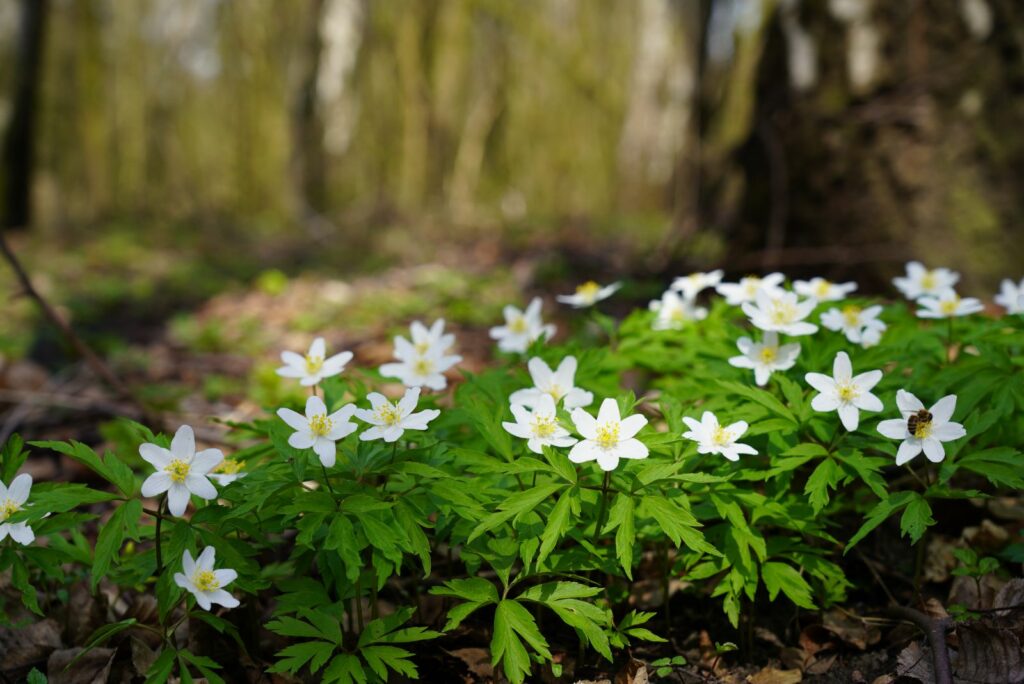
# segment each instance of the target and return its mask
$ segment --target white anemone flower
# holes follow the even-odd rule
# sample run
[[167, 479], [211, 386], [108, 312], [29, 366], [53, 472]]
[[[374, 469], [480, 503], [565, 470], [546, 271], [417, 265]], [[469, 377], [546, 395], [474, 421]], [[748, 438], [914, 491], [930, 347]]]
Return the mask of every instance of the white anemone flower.
[[773, 297], [763, 290], [759, 290], [756, 295], [756, 304], [744, 301], [742, 309], [754, 326], [766, 331], [774, 331], [794, 336], [808, 335], [818, 331], [818, 326], [804, 320], [815, 308], [816, 302], [810, 299], [799, 301], [795, 293], [782, 292]]
[[571, 415], [577, 431], [584, 439], [573, 446], [568, 456], [570, 461], [577, 464], [596, 460], [602, 471], [610, 471], [615, 469], [621, 459], [645, 459], [649, 453], [648, 447], [634, 436], [648, 423], [647, 418], [640, 414], [634, 414], [622, 419], [616, 399], [606, 398], [601, 405], [596, 419], [582, 408], [575, 409]]
[[961, 298], [953, 289], [948, 289], [937, 296], [928, 296], [922, 297], [917, 300], [920, 307], [916, 313], [919, 318], [939, 319], [966, 316], [983, 311], [984, 307], [980, 300], [971, 297]]
[[237, 572], [232, 569], [214, 569], [215, 559], [215, 548], [208, 545], [194, 561], [188, 549], [184, 551], [182, 559], [183, 572], [174, 574], [174, 580], [177, 585], [191, 593], [200, 607], [205, 610], [211, 610], [212, 604], [218, 604], [230, 609], [238, 606], [240, 602], [228, 591], [223, 588], [237, 578]]
[[835, 283], [820, 277], [816, 277], [807, 281], [797, 280], [793, 282], [793, 289], [798, 295], [821, 302], [830, 301], [838, 301], [844, 299], [857, 288], [856, 282]]
[[883, 420], [877, 426], [878, 432], [887, 438], [903, 440], [896, 454], [896, 465], [902, 465], [907, 463], [923, 451], [929, 461], [937, 463], [944, 460], [945, 452], [942, 443], [958, 439], [966, 435], [966, 431], [962, 424], [950, 421], [955, 410], [957, 397], [951, 394], [942, 398], [929, 409], [925, 409], [921, 401], [911, 393], [901, 389], [897, 393], [896, 401], [903, 418]]
[[503, 313], [505, 320], [505, 325], [492, 327], [489, 332], [490, 337], [498, 341], [499, 349], [504, 352], [521, 353], [526, 351], [530, 344], [542, 336], [549, 340], [554, 336], [556, 330], [554, 324], [545, 324], [541, 318], [542, 301], [539, 297], [535, 297], [523, 312], [511, 305], [504, 307]]
[[760, 386], [767, 384], [771, 374], [775, 371], [788, 370], [794, 366], [801, 349], [800, 344], [794, 343], [779, 345], [778, 334], [772, 330], [764, 333], [762, 342], [754, 342], [748, 337], [742, 337], [737, 342], [737, 346], [742, 355], [731, 357], [727, 362], [734, 367], [754, 370], [756, 384]]
[[224, 457], [220, 450], [213, 448], [196, 452], [194, 432], [190, 426], [184, 424], [175, 433], [169, 450], [152, 443], [145, 443], [139, 446], [139, 455], [157, 470], [142, 483], [141, 494], [145, 497], [153, 497], [167, 491], [168, 510], [175, 518], [183, 515], [193, 494], [207, 501], [217, 498], [217, 490], [208, 478], [208, 474], [222, 462]]
[[906, 276], [894, 278], [893, 283], [908, 299], [915, 300], [923, 296], [937, 296], [946, 290], [954, 287], [959, 280], [960, 274], [946, 268], [927, 269], [924, 265], [917, 261], [911, 261], [906, 264]]
[[726, 298], [726, 302], [731, 305], [737, 306], [747, 302], [754, 302], [759, 291], [774, 297], [785, 291], [780, 287], [785, 278], [783, 274], [776, 271], [763, 277], [753, 276], [748, 276], [740, 279], [739, 283], [720, 283], [715, 288], [718, 293]]
[[[417, 354], [424, 355], [432, 351], [443, 353], [449, 350], [455, 344], [455, 335], [451, 333], [444, 333], [445, 319], [436, 319], [429, 329], [419, 321], [413, 321], [410, 326], [411, 342]], [[397, 340], [401, 338], [397, 335], [395, 340], [397, 348]]]
[[1005, 308], [1009, 314], [1017, 314], [1024, 313], [1024, 279], [1021, 279], [1020, 284], [1015, 284], [1011, 279], [1004, 279], [1001, 283], [1001, 291], [994, 298], [995, 303]]
[[533, 387], [514, 391], [509, 398], [510, 403], [535, 408], [545, 396], [550, 396], [556, 403], [560, 400], [566, 410], [590, 405], [593, 401], [593, 393], [575, 387], [575, 376], [578, 362], [574, 356], [566, 356], [559, 364], [557, 370], [553, 370], [539, 357], [532, 357], [528, 363], [529, 373], [534, 383]]
[[283, 377], [298, 378], [302, 386], [311, 386], [319, 384], [323, 379], [340, 374], [353, 356], [352, 352], [345, 351], [326, 358], [326, 346], [323, 337], [317, 337], [311, 344], [305, 357], [292, 351], [285, 351], [281, 352], [281, 358], [285, 365], [277, 369], [277, 374]]
[[653, 329], [658, 330], [681, 329], [688, 321], [701, 320], [707, 317], [708, 312], [706, 308], [696, 306], [693, 299], [682, 296], [674, 290], [666, 290], [660, 299], [651, 301], [649, 305], [650, 310], [658, 314], [652, 325]]
[[24, 472], [12, 480], [9, 487], [0, 482], [0, 541], [4, 540], [8, 535], [16, 542], [23, 545], [27, 545], [34, 542], [35, 536], [33, 531], [27, 522], [10, 523], [6, 521], [14, 514], [24, 509], [24, 505], [29, 497], [32, 484], [32, 476]]
[[875, 345], [880, 341], [881, 335], [887, 328], [886, 324], [878, 318], [883, 308], [880, 304], [864, 308], [854, 305], [847, 305], [841, 309], [834, 307], [823, 313], [820, 318], [821, 324], [826, 328], [833, 331], [842, 332], [850, 342], [861, 345], [866, 348]]
[[554, 398], [549, 394], [544, 394], [538, 399], [532, 410], [521, 404], [512, 404], [510, 408], [516, 422], [503, 421], [502, 425], [507, 432], [513, 436], [528, 440], [527, 445], [532, 452], [542, 454], [544, 445], [559, 447], [570, 447], [578, 441], [564, 428], [557, 422], [557, 412]]
[[[407, 387], [427, 387], [433, 390], [442, 390], [448, 385], [444, 373], [462, 360], [460, 355], [446, 355], [439, 346], [430, 346], [429, 342], [415, 344], [400, 336], [396, 336], [394, 354], [398, 362], [384, 364], [379, 368], [382, 376], [398, 378]], [[425, 351], [419, 351], [425, 345]]]
[[241, 462], [233, 459], [225, 458], [216, 468], [206, 476], [218, 485], [223, 487], [245, 476], [247, 474], [241, 470], [245, 465]]
[[700, 421], [689, 417], [683, 417], [683, 421], [691, 429], [683, 433], [683, 437], [698, 443], [698, 453], [704, 454], [711, 453], [719, 454], [731, 461], [738, 461], [741, 454], [757, 455], [755, 447], [737, 441], [746, 431], [749, 425], [744, 421], [738, 421], [727, 426], [721, 426], [716, 416], [711, 411], [705, 411]]
[[570, 295], [560, 295], [556, 296], [557, 301], [561, 303], [567, 304], [575, 308], [585, 308], [590, 307], [614, 294], [621, 286], [621, 282], [616, 282], [603, 286], [594, 281], [587, 281], [577, 287], [574, 293]]
[[723, 275], [723, 271], [719, 269], [709, 272], [695, 272], [683, 277], [676, 277], [669, 289], [678, 291], [686, 300], [694, 300], [700, 292], [707, 288], [716, 286], [721, 282]]
[[355, 404], [347, 404], [328, 416], [328, 410], [323, 400], [317, 396], [310, 396], [306, 402], [304, 416], [289, 408], [282, 408], [277, 411], [278, 416], [295, 431], [288, 439], [289, 445], [296, 449], [311, 449], [316, 453], [324, 467], [333, 467], [336, 461], [336, 442], [358, 429], [357, 425], [349, 420], [356, 412]]
[[366, 441], [384, 438], [385, 442], [392, 443], [400, 439], [405, 430], [426, 430], [429, 423], [441, 414], [436, 408], [413, 413], [417, 405], [420, 394], [420, 388], [409, 388], [398, 402], [392, 403], [380, 393], [372, 392], [367, 395], [372, 407], [371, 409], [356, 409], [355, 416], [361, 420], [373, 426], [360, 434], [360, 439]]
[[859, 425], [859, 410], [874, 412], [880, 411], [884, 408], [880, 399], [870, 392], [883, 376], [882, 371], [874, 370], [853, 376], [851, 360], [845, 352], [839, 351], [834, 360], [832, 377], [819, 373], [806, 373], [806, 382], [819, 392], [812, 400], [811, 405], [814, 410], [820, 412], [837, 411], [841, 422], [847, 431], [855, 431]]

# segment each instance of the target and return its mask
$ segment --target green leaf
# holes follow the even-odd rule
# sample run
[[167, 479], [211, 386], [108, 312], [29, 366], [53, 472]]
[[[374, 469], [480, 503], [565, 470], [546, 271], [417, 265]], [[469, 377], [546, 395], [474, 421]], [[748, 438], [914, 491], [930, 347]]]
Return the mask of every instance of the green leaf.
[[450, 580], [441, 587], [434, 587], [430, 593], [435, 595], [456, 597], [464, 600], [478, 602], [483, 604], [490, 603], [497, 603], [499, 599], [497, 589], [493, 583], [480, 577]]
[[571, 504], [573, 497], [578, 497], [578, 490], [572, 488], [562, 493], [549, 515], [548, 519], [541, 537], [542, 541], [537, 560], [538, 564], [543, 562], [554, 549], [558, 543], [570, 528]]
[[117, 634], [128, 629], [137, 624], [136, 618], [129, 618], [118, 622], [102, 626], [96, 630], [91, 634], [84, 647], [68, 664], [63, 670], [66, 671], [73, 666], [76, 662], [90, 651], [108, 640]]
[[830, 458], [821, 461], [812, 473], [805, 484], [804, 493], [808, 495], [808, 500], [817, 515], [829, 502], [829, 487], [835, 489], [843, 474], [835, 461]]
[[731, 381], [719, 381], [718, 384], [727, 391], [746, 398], [762, 406], [772, 413], [788, 421], [795, 426], [798, 422], [792, 412], [787, 408], [774, 396], [766, 391]]
[[73, 440], [69, 442], [51, 441], [31, 442], [33, 446], [50, 449], [66, 455], [88, 467], [120, 490], [125, 497], [132, 497], [135, 487], [135, 478], [130, 468], [113, 454], [108, 453], [102, 460], [90, 447], [82, 443]]
[[9, 484], [28, 457], [28, 453], [24, 448], [24, 442], [20, 435], [16, 434], [12, 434], [3, 445], [2, 449], [0, 449], [0, 481]]
[[[95, 547], [94, 558], [91, 573], [91, 585], [94, 591], [100, 579], [108, 573], [124, 541], [126, 535], [138, 537], [137, 527], [142, 508], [140, 500], [133, 499], [118, 507], [100, 530]], [[128, 534], [134, 530], [134, 535]], [[171, 661], [173, 666], [173, 655]]]
[[566, 624], [582, 632], [591, 646], [602, 656], [611, 661], [612, 656], [607, 635], [605, 630], [611, 626], [611, 616], [608, 611], [582, 599], [590, 598], [602, 592], [601, 587], [592, 587], [573, 582], [555, 582], [534, 586], [523, 592], [517, 599], [537, 602], [547, 607], [557, 614]]
[[356, 656], [349, 654], [339, 654], [333, 658], [324, 673], [323, 682], [337, 682], [341, 684], [366, 684], [367, 677], [361, 662]]
[[523, 640], [546, 661], [550, 661], [552, 657], [546, 641], [540, 632], [532, 616], [523, 606], [514, 600], [505, 599], [499, 603], [496, 610], [491, 645], [492, 665], [496, 665], [500, 662], [506, 677], [514, 684], [522, 683], [531, 668], [530, 658], [523, 644]]
[[146, 677], [145, 684], [164, 684], [169, 678], [174, 666], [176, 659], [176, 651], [168, 648], [163, 650], [154, 661], [146, 673]]
[[917, 495], [913, 492], [900, 492], [892, 494], [878, 503], [868, 514], [867, 518], [861, 527], [848, 542], [844, 550], [844, 556], [856, 544], [882, 523], [891, 515], [906, 506], [912, 497]]
[[474, 528], [467, 541], [471, 542], [482, 534], [495, 528], [516, 516], [534, 509], [547, 498], [560, 490], [566, 488], [565, 484], [560, 483], [534, 487], [512, 495], [501, 504], [498, 511], [487, 516]]
[[330, 642], [318, 641], [307, 641], [288, 646], [275, 654], [277, 661], [267, 670], [272, 673], [287, 672], [294, 674], [310, 662], [310, 671], [314, 673], [319, 670], [335, 651], [336, 645]]
[[926, 499], [915, 493], [914, 497], [908, 503], [901, 518], [901, 535], [908, 535], [914, 545], [919, 541], [929, 526], [934, 525], [936, 521], [931, 516], [932, 510]]
[[363, 567], [363, 563], [360, 553], [362, 548], [357, 542], [354, 526], [346, 515], [338, 514], [332, 520], [323, 544], [324, 550], [337, 550], [345, 566], [346, 578], [353, 583], [357, 580]]
[[618, 493], [611, 508], [606, 530], [617, 530], [615, 539], [616, 557], [619, 561], [628, 578], [632, 579], [632, 567], [634, 547], [636, 540], [634, 515], [635, 511], [635, 504], [632, 496], [626, 493]]
[[774, 601], [781, 590], [792, 602], [798, 606], [811, 610], [816, 609], [813, 602], [811, 588], [804, 578], [790, 565], [777, 562], [767, 562], [761, 565], [761, 575], [769, 594], [769, 598]]

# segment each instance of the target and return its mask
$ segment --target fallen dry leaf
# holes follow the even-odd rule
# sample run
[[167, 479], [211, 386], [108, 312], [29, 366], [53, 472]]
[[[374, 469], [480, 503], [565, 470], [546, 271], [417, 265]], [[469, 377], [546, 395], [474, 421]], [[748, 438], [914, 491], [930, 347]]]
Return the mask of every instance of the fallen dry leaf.
[[822, 617], [822, 624], [824, 628], [834, 635], [844, 643], [853, 646], [862, 651], [879, 642], [881, 638], [881, 630], [876, 626], [840, 610], [833, 609], [826, 612]]
[[1013, 631], [977, 622], [958, 626], [959, 649], [955, 667], [955, 672], [960, 679], [981, 684], [1001, 684], [1007, 682], [1019, 682], [1024, 680], [1024, 654], [1019, 637]]
[[919, 642], [914, 641], [902, 650], [897, 658], [897, 674], [902, 677], [908, 677], [929, 684], [935, 681], [934, 668], [930, 649], [922, 647]]
[[642, 661], [630, 658], [622, 669], [615, 676], [614, 684], [648, 684], [649, 679], [645, 663]]
[[39, 662], [45, 661], [51, 653], [62, 646], [60, 625], [54, 620], [49, 618], [26, 626], [16, 628], [0, 627], [0, 652], [3, 656], [0, 672], [11, 671]]
[[782, 670], [771, 667], [766, 667], [757, 673], [748, 677], [747, 680], [751, 684], [794, 684], [802, 681], [803, 676], [801, 671], [796, 669], [786, 670]]
[[491, 664], [490, 652], [486, 649], [478, 648], [462, 648], [453, 650], [447, 652], [451, 655], [463, 661], [473, 673], [485, 679], [489, 679], [493, 677], [493, 667]]
[[87, 652], [69, 667], [68, 666], [83, 652], [83, 648], [76, 648], [53, 651], [47, 662], [47, 676], [49, 684], [103, 684], [107, 682], [114, 659], [117, 650], [109, 648], [95, 648]]

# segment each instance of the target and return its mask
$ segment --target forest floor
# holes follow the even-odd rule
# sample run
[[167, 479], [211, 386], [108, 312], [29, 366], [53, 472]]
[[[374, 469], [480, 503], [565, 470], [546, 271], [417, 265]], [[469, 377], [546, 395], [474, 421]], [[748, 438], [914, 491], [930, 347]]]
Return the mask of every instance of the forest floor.
[[[315, 271], [291, 278], [278, 269], [257, 271], [248, 279], [223, 273], [198, 287], [175, 265], [171, 251], [149, 252], [147, 262], [128, 244], [128, 255], [116, 260], [79, 254], [72, 260], [80, 270], [69, 272], [60, 258], [33, 273], [91, 343], [100, 348], [114, 373], [130, 387], [155, 428], [167, 432], [184, 423], [193, 424], [201, 441], [235, 447], [224, 423], [249, 420], [300, 394], [274, 374], [279, 350], [303, 348], [313, 333], [324, 335], [330, 349], [351, 349], [357, 366], [376, 366], [391, 358], [391, 336], [416, 318], [446, 317], [457, 337], [464, 370], [479, 371], [491, 361], [493, 344], [486, 334], [505, 303], [518, 300], [541, 279], [563, 285], [564, 269], [540, 250], [510, 261], [488, 244], [478, 244], [446, 262], [428, 266], [399, 266], [346, 279]], [[997, 607], [997, 586], [952, 575], [954, 547], [965, 541], [978, 551], [997, 547], [1019, 531], [1024, 515], [1020, 497], [964, 503], [954, 510], [935, 511], [940, 524], [927, 542], [915, 573], [915, 558], [907, 558], [896, 527], [884, 526], [846, 559], [846, 570], [855, 584], [848, 605], [817, 614], [758, 604], [739, 630], [732, 629], [711, 597], [676, 580], [669, 585], [670, 621], [654, 625], [671, 642], [637, 649], [613, 664], [592, 661], [577, 667], [575, 650], [564, 646], [559, 656], [566, 671], [585, 681], [639, 684], [646, 681], [781, 684], [799, 681], [889, 683], [934, 680], [928, 643], [917, 626], [885, 614], [886, 605], [914, 605], [932, 620], [946, 620], [950, 604]], [[74, 439], [114, 452], [134, 448], [117, 417], [143, 417], [137, 406], [107, 390], [82, 363], [68, 362], [60, 336], [23, 299], [17, 302], [0, 345], [0, 444], [16, 431], [28, 439]], [[18, 681], [32, 666], [54, 675], [53, 682], [128, 681], [154, 657], [144, 643], [128, 652], [98, 649], [61, 675], [64, 666], [120, 598], [109, 593], [92, 596], [83, 580], [70, 588], [66, 612], [14, 629], [0, 627], [0, 681]], [[418, 656], [423, 681], [431, 682], [493, 682], [485, 634], [470, 623], [464, 629], [429, 644]], [[26, 466], [36, 481], [77, 481], [88, 475], [65, 456], [32, 457]], [[637, 609], [661, 610], [666, 601], [652, 565], [629, 601]], [[426, 622], [441, 621], [442, 606], [428, 603], [422, 608]], [[625, 294], [643, 305], [651, 293], [641, 284]], [[250, 681], [290, 681], [263, 675], [253, 665]], [[686, 659], [659, 668], [650, 662], [680, 656]], [[133, 609], [141, 615], [154, 607], [138, 600]], [[2, 574], [0, 592], [11, 592]], [[722, 644], [743, 644], [739, 651]]]

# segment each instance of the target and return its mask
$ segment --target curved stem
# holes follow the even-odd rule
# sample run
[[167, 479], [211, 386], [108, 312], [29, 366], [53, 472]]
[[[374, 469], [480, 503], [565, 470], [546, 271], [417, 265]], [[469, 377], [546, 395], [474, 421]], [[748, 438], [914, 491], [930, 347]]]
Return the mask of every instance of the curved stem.
[[602, 487], [601, 499], [597, 523], [595, 529], [593, 543], [596, 544], [600, 537], [600, 534], [603, 527], [607, 510], [608, 497], [608, 493], [610, 482], [611, 472], [606, 470]]
[[328, 473], [325, 465], [321, 461], [321, 466], [323, 473], [325, 483], [328, 489], [333, 496], [335, 493], [329, 479]]

